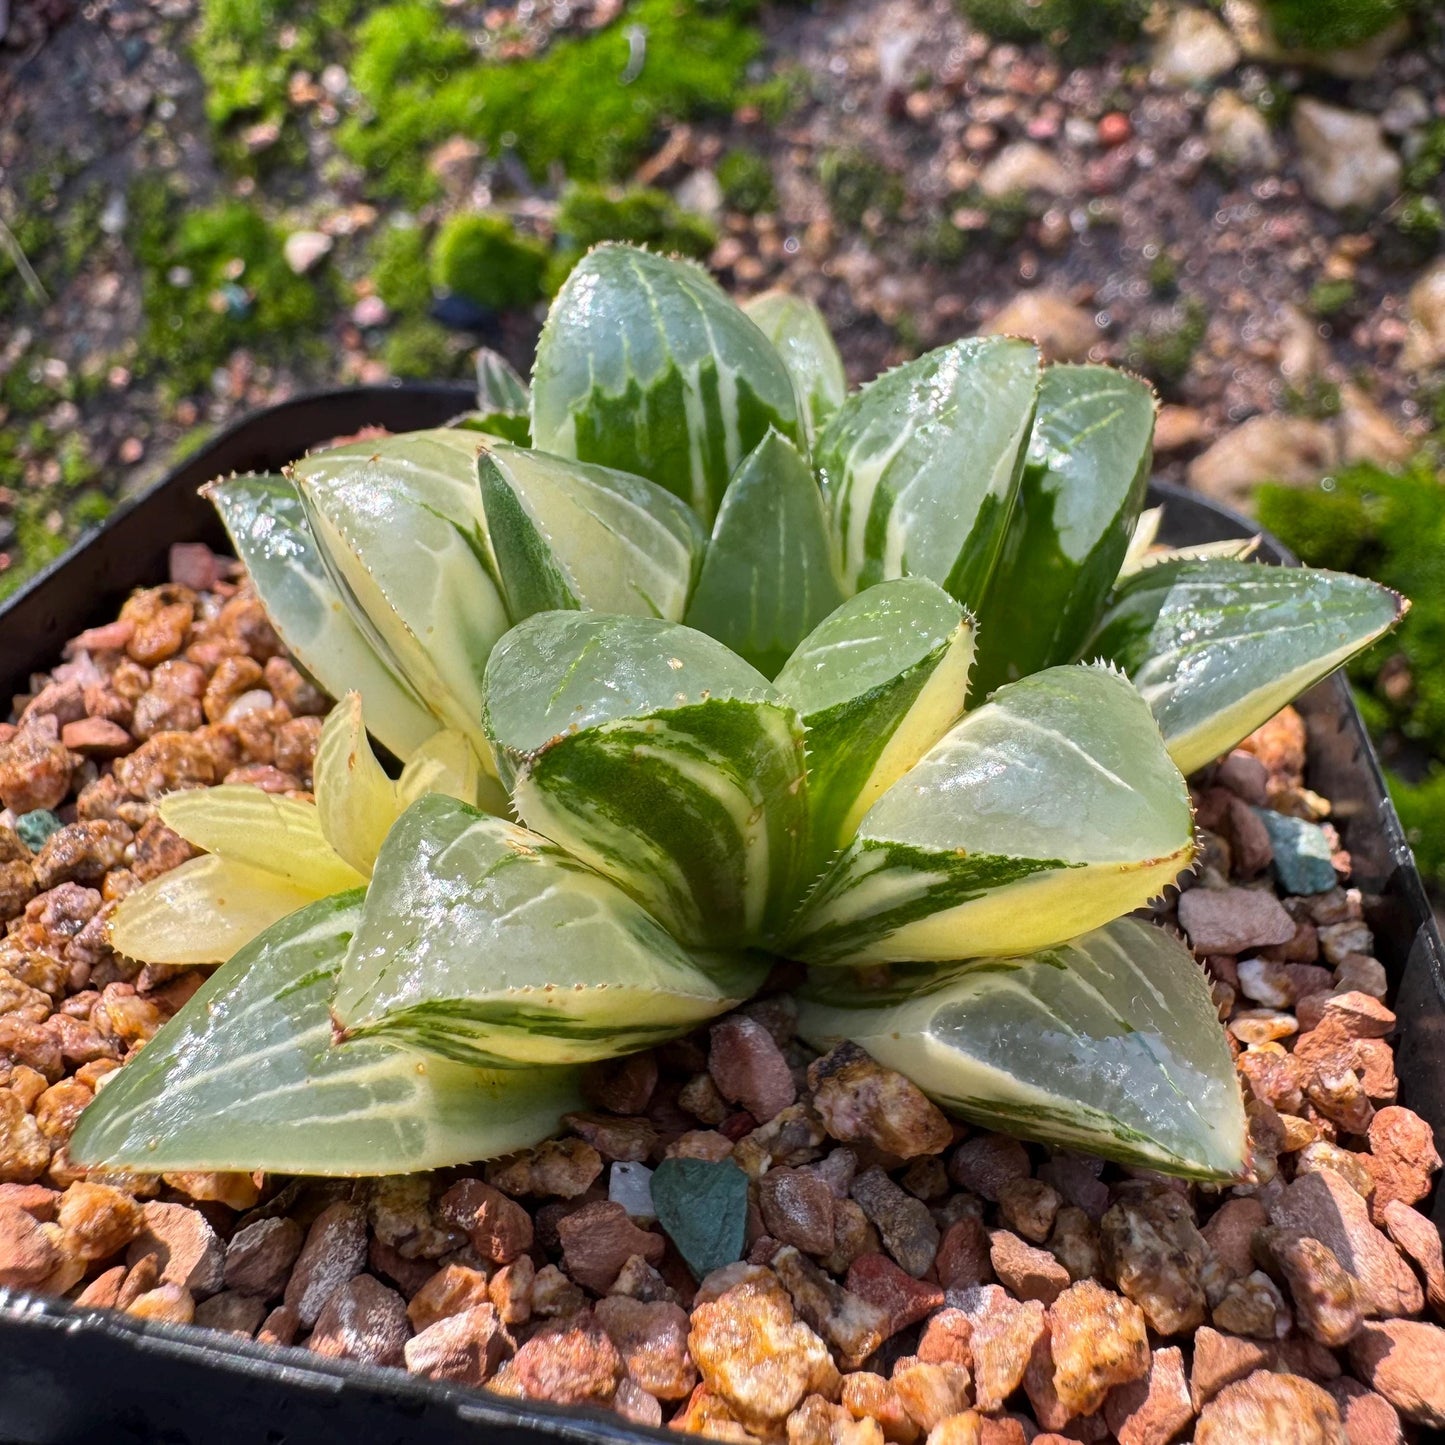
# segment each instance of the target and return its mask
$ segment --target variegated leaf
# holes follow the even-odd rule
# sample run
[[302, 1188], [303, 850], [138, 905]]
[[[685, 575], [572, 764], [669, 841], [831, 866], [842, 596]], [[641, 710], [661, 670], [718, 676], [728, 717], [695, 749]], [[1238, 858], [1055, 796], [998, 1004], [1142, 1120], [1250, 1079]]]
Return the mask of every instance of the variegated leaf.
[[483, 346], [475, 354], [475, 372], [477, 383], [476, 409], [481, 412], [505, 412], [526, 414], [530, 403], [530, 392], [527, 382], [499, 352]]
[[214, 855], [206, 855], [185, 862], [124, 897], [108, 923], [108, 940], [116, 952], [141, 962], [199, 966], [224, 962], [281, 919], [316, 900], [317, 891], [287, 880], [271, 871]]
[[157, 807], [162, 822], [195, 847], [228, 860], [265, 871], [317, 898], [363, 885], [366, 876], [326, 840], [317, 807], [312, 803], [273, 795], [252, 784], [231, 784], [174, 792], [162, 798]]
[[254, 1171], [307, 1175], [388, 1175], [441, 1168], [508, 1153], [535, 1144], [557, 1130], [561, 1117], [581, 1104], [576, 1070], [484, 1071], [370, 1040], [333, 1047], [330, 1009], [341, 961], [362, 914], [360, 891], [319, 901], [277, 924], [211, 977], [191, 1001], [104, 1088], [83, 1114], [69, 1145], [74, 1161], [147, 1171]]
[[1247, 1169], [1247, 1131], [1239, 1084], [1204, 973], [1184, 945], [1163, 930], [1135, 919], [1123, 919], [1035, 954], [939, 968], [897, 969], [892, 985], [874, 993], [835, 973], [820, 976], [802, 998], [799, 1033], [820, 1050], [851, 1039], [886, 1066], [904, 1073], [947, 1109], [977, 1124], [1129, 1164], [1206, 1181], [1239, 1179]]
[[800, 439], [797, 405], [789, 373], [765, 337], [698, 266], [629, 247], [604, 244], [590, 252], [571, 273], [554, 302], [539, 341], [532, 386], [532, 437], [539, 448], [645, 476], [683, 497], [709, 526], [732, 473], [772, 426], [794, 441]]
[[1192, 816], [1187, 786], [1168, 755], [1148, 707], [1125, 677], [1105, 667], [1054, 667], [999, 690], [991, 702], [966, 716], [879, 800], [862, 820], [856, 837], [812, 893], [791, 930], [786, 952], [817, 964], [945, 960], [1020, 953], [1052, 946], [1146, 903], [1187, 865], [1193, 853]]
[[363, 721], [362, 705], [358, 693], [348, 693], [325, 719], [317, 745], [313, 766], [315, 812], [321, 833], [364, 879], [369, 878], [380, 846], [399, 813], [395, 787], [371, 749]]
[[503, 595], [513, 622], [539, 611], [570, 608], [681, 620], [706, 541], [692, 509], [664, 488], [641, 477], [572, 459], [495, 444], [482, 452], [480, 467], [483, 504]]
[[974, 635], [972, 621], [948, 594], [926, 578], [903, 578], [877, 584], [844, 603], [807, 636], [776, 678], [777, 691], [798, 711], [805, 724], [812, 858], [816, 867], [851, 840], [866, 811], [944, 735], [963, 713]]
[[777, 926], [795, 891], [804, 842], [806, 811], [801, 722], [761, 675], [717, 641], [684, 626], [646, 619], [555, 611], [534, 616], [512, 630], [497, 648], [488, 669], [485, 721], [520, 818], [618, 884], [689, 947], [730, 947], [753, 943]]
[[1153, 394], [1145, 383], [1112, 367], [1056, 365], [1045, 369], [1017, 501], [979, 618], [979, 641], [972, 695], [981, 699], [998, 686], [1047, 666], [1073, 660], [1095, 626], [1127, 550], [1148, 482], [1155, 409]]
[[823, 500], [813, 473], [791, 442], [771, 431], [744, 461], [725, 492], [686, 618], [687, 624], [721, 641], [768, 677], [774, 676], [808, 632], [844, 600]]
[[744, 302], [742, 309], [772, 343], [792, 378], [805, 430], [810, 441], [843, 402], [848, 391], [844, 367], [828, 325], [820, 310], [805, 298], [775, 288]]
[[461, 429], [435, 429], [356, 443], [311, 455], [292, 468], [313, 531], [329, 569], [346, 594], [358, 624], [447, 725], [467, 734], [483, 753], [487, 745], [480, 732], [481, 678], [490, 649], [508, 625], [486, 536], [477, 470], [482, 441]]
[[1160, 561], [1123, 580], [1088, 649], [1125, 669], [1153, 709], [1174, 761], [1190, 773], [1235, 745], [1287, 703], [1393, 627], [1409, 605], [1395, 593], [1363, 578], [1313, 569], [1272, 567], [1232, 559]]
[[483, 815], [435, 794], [413, 805], [398, 822], [379, 854], [362, 921], [343, 967], [334, 1013], [352, 1038], [385, 1037], [461, 1062], [492, 1066], [586, 1062], [643, 1048], [679, 1033], [745, 999], [760, 983], [767, 965], [747, 959], [690, 955], [628, 896], [551, 842], [512, 823]]
[[830, 496], [835, 531], [841, 542], [845, 586], [855, 591], [887, 578], [919, 574], [935, 581], [975, 612], [985, 594], [1012, 510], [1039, 386], [1038, 352], [1027, 342], [993, 337], [959, 341], [886, 373], [846, 400], [817, 439], [816, 460]]
[[349, 603], [330, 576], [311, 531], [295, 484], [281, 476], [235, 476], [212, 483], [205, 492], [216, 508], [276, 630], [293, 655], [325, 691], [338, 698], [352, 688], [362, 693], [370, 726], [383, 745], [404, 759], [441, 725], [386, 653], [378, 651], [352, 618]]

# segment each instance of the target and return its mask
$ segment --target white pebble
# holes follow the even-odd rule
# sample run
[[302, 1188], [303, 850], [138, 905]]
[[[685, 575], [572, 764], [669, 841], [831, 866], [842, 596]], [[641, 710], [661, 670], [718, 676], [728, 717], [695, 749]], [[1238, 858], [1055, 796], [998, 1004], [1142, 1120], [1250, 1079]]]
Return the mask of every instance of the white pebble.
[[622, 1204], [628, 1215], [635, 1220], [655, 1220], [656, 1214], [652, 1199], [650, 1183], [653, 1171], [641, 1163], [629, 1162], [615, 1162], [612, 1166], [609, 1181], [609, 1200]]

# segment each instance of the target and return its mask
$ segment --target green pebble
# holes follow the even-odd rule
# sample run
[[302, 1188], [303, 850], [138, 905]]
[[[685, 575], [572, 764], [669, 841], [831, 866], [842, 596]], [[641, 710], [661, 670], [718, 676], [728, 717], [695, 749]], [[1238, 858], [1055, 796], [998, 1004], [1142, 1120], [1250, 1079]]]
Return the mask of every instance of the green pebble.
[[1281, 887], [1290, 895], [1311, 895], [1326, 892], [1336, 886], [1337, 877], [1331, 861], [1331, 848], [1323, 830], [1315, 824], [1268, 809], [1256, 808], [1255, 811], [1264, 823], [1272, 844], [1274, 868]]
[[742, 1258], [745, 1235], [748, 1192], [748, 1177], [733, 1162], [683, 1158], [666, 1159], [655, 1169], [651, 1182], [652, 1199], [658, 1222], [677, 1248], [694, 1276], [699, 1280], [712, 1271]]
[[48, 838], [63, 826], [61, 820], [52, 812], [40, 808], [22, 815], [16, 820], [15, 831], [25, 845], [33, 852], [38, 851]]

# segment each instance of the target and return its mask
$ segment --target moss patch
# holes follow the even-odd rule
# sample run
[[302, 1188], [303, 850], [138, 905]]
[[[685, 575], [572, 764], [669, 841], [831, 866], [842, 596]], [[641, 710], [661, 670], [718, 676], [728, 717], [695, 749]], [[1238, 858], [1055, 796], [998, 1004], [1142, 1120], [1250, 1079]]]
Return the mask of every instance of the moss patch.
[[[960, 0], [960, 9], [975, 26], [996, 39], [1019, 42], [1044, 41], [1069, 60], [1080, 61], [1097, 57], [1113, 42], [1134, 36], [1149, 8], [1145, 0]], [[1300, 0], [1305, 5], [1314, 0]]]
[[132, 247], [143, 272], [144, 330], [140, 369], [175, 397], [200, 389], [238, 346], [249, 346], [276, 354], [313, 340], [333, 301], [325, 278], [295, 276], [283, 260], [281, 233], [246, 203], [230, 199], [196, 209], [159, 181], [145, 178], [131, 189]]
[[558, 255], [554, 271], [560, 266], [563, 277], [584, 251], [603, 241], [613, 240], [645, 245], [660, 252], [681, 254], [700, 260], [707, 258], [716, 243], [716, 231], [709, 221], [684, 210], [663, 190], [634, 188], [618, 192], [595, 184], [574, 183], [564, 190], [556, 220]]
[[417, 154], [455, 134], [470, 137], [492, 150], [513, 149], [539, 179], [556, 163], [573, 179], [605, 181], [627, 173], [654, 140], [660, 124], [710, 110], [728, 111], [762, 42], [746, 21], [749, 6], [735, 5], [719, 10], [685, 0], [632, 0], [616, 20], [597, 33], [560, 38], [537, 57], [494, 65], [449, 24], [439, 0], [401, 0], [372, 10], [359, 27], [352, 79], [370, 111], [343, 126], [339, 143], [351, 157], [396, 193], [415, 196], [419, 188]]
[[1412, 778], [1391, 775], [1391, 790], [1417, 850], [1418, 862], [1438, 886], [1445, 887], [1445, 485], [1428, 457], [1423, 456], [1398, 476], [1368, 464], [1349, 467], [1316, 490], [1266, 485], [1257, 495], [1259, 520], [1311, 564], [1362, 573], [1406, 594], [1414, 605], [1397, 632], [1363, 654], [1350, 668], [1365, 714], [1375, 731], [1405, 739], [1428, 761], [1425, 769]]
[[771, 167], [764, 157], [750, 150], [735, 149], [726, 153], [718, 164], [717, 175], [726, 203], [731, 209], [751, 215], [775, 210], [778, 203]]
[[452, 217], [441, 227], [431, 252], [431, 277], [436, 286], [487, 308], [501, 310], [525, 307], [540, 299], [549, 254], [539, 242], [520, 235], [506, 217], [493, 214], [465, 214]]

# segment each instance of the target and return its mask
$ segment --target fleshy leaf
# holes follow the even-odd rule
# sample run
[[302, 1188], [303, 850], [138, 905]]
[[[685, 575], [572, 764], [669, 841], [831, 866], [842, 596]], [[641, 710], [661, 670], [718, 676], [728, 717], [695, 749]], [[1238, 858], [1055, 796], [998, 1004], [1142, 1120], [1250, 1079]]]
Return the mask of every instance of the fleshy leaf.
[[329, 843], [363, 879], [370, 876], [379, 847], [399, 813], [395, 786], [374, 755], [363, 723], [362, 706], [358, 693], [348, 693], [328, 715], [318, 740], [313, 767], [315, 808], [319, 829]]
[[741, 464], [722, 499], [696, 589], [687, 611], [687, 624], [720, 640], [768, 677], [774, 676], [807, 633], [843, 601], [824, 503], [813, 473], [791, 442], [772, 431]]
[[486, 724], [520, 818], [618, 884], [689, 947], [731, 947], [754, 943], [780, 921], [794, 893], [804, 841], [806, 812], [801, 722], [761, 675], [717, 641], [686, 627], [653, 620], [556, 611], [534, 616], [509, 632], [488, 666]]
[[772, 426], [794, 441], [800, 439], [797, 406], [790, 374], [765, 337], [699, 266], [629, 247], [603, 244], [589, 253], [572, 271], [553, 304], [539, 342], [532, 384], [532, 435], [538, 448], [642, 475], [683, 497], [709, 526], [731, 476]]
[[343, 969], [334, 1012], [352, 1038], [385, 1037], [455, 1060], [485, 1066], [581, 1063], [640, 1049], [677, 1034], [745, 999], [761, 981], [767, 964], [727, 958], [699, 960], [682, 948], [627, 895], [546, 839], [509, 822], [480, 814], [451, 799], [434, 795], [415, 803], [397, 823], [378, 858], [361, 923]]
[[1149, 566], [1172, 560], [1206, 560], [1216, 558], [1247, 560], [1257, 552], [1262, 541], [1259, 534], [1243, 538], [1228, 538], [1212, 542], [1176, 547], [1154, 546], [1164, 513], [1163, 506], [1145, 510], [1139, 516], [1118, 573], [1117, 583]]
[[187, 965], [223, 963], [280, 919], [316, 900], [317, 892], [289, 882], [269, 871], [212, 854], [186, 861], [122, 899], [108, 925], [109, 942], [117, 952], [142, 962]]
[[966, 716], [879, 800], [862, 820], [857, 835], [806, 901], [784, 950], [813, 964], [929, 960], [1015, 954], [1052, 946], [1144, 904], [1186, 867], [1194, 850], [1188, 787], [1167, 754], [1147, 705], [1126, 678], [1104, 667], [1054, 667], [999, 690], [991, 702]]
[[666, 489], [638, 476], [540, 452], [499, 445], [487, 448], [480, 458], [481, 492], [502, 591], [511, 618], [517, 622], [537, 611], [570, 608], [681, 620], [706, 541], [691, 509]]
[[1012, 510], [1039, 387], [1038, 353], [1030, 343], [992, 336], [959, 341], [886, 373], [846, 400], [819, 437], [815, 457], [830, 496], [835, 531], [841, 542], [845, 587], [854, 592], [888, 578], [917, 574], [933, 579], [973, 611], [982, 602]]
[[160, 820], [194, 846], [219, 857], [264, 871], [316, 898], [354, 888], [364, 883], [364, 875], [327, 842], [316, 804], [275, 796], [251, 784], [230, 784], [171, 793], [158, 802]]
[[507, 812], [509, 803], [497, 780], [482, 770], [475, 751], [464, 736], [452, 730], [445, 730], [436, 734], [409, 759], [395, 785], [397, 815], [427, 793], [439, 793], [499, 815]]
[[1056, 365], [1045, 369], [1018, 497], [979, 619], [979, 651], [972, 692], [980, 700], [999, 686], [1047, 666], [1073, 660], [1096, 625], [1127, 550], [1148, 482], [1155, 409], [1154, 397], [1145, 383], [1111, 367]]
[[236, 476], [214, 482], [206, 489], [254, 583], [271, 622], [289, 650], [325, 691], [338, 698], [351, 688], [361, 692], [369, 722], [381, 744], [403, 759], [441, 725], [388, 657], [378, 652], [350, 615], [349, 604], [331, 578], [310, 529], [299, 493], [292, 482], [281, 476]]
[[1127, 918], [1031, 956], [995, 959], [945, 969], [899, 969], [893, 987], [874, 993], [835, 973], [818, 977], [801, 1002], [799, 1033], [820, 1050], [848, 1038], [885, 1065], [904, 1073], [947, 1109], [980, 1125], [1136, 1165], [1205, 1180], [1234, 1180], [1246, 1170], [1247, 1133], [1237, 1077], [1203, 971], [1180, 941], [1151, 924]]
[[1192, 772], [1236, 744], [1286, 704], [1394, 626], [1409, 605], [1397, 594], [1371, 581], [1341, 573], [1217, 559], [1159, 562], [1123, 580], [1087, 650], [1123, 667], [1152, 707], [1173, 758], [1183, 772]]
[[774, 346], [791, 376], [808, 438], [813, 437], [843, 402], [847, 392], [846, 374], [834, 340], [820, 309], [807, 299], [775, 288], [744, 302], [743, 310]]
[[333, 1047], [330, 1010], [340, 962], [361, 916], [360, 891], [319, 901], [279, 923], [212, 976], [190, 1002], [105, 1087], [84, 1113], [70, 1142], [72, 1159], [151, 1172], [257, 1170], [304, 1175], [386, 1175], [439, 1168], [508, 1153], [534, 1144], [558, 1130], [561, 1116], [581, 1105], [576, 1070], [482, 1071], [369, 1040]]
[[927, 578], [905, 578], [879, 583], [844, 603], [805, 639], [776, 678], [775, 687], [804, 719], [813, 856], [817, 866], [851, 840], [865, 812], [947, 732], [963, 712], [974, 634], [971, 620], [950, 596]]
[[478, 350], [475, 357], [475, 371], [477, 383], [477, 410], [483, 412], [502, 412], [527, 413], [530, 401], [530, 393], [526, 381], [500, 353], [484, 346]]
[[292, 469], [315, 536], [331, 573], [353, 604], [353, 613], [372, 641], [396, 666], [444, 723], [473, 738], [480, 751], [487, 745], [480, 733], [481, 678], [488, 653], [509, 623], [494, 580], [482, 513], [476, 461], [483, 444], [473, 435], [454, 429], [436, 429], [352, 444], [310, 455]]
[[511, 444], [522, 447], [530, 446], [530, 419], [527, 412], [493, 411], [470, 411], [461, 414], [450, 421], [449, 425], [456, 429], [489, 435]]

